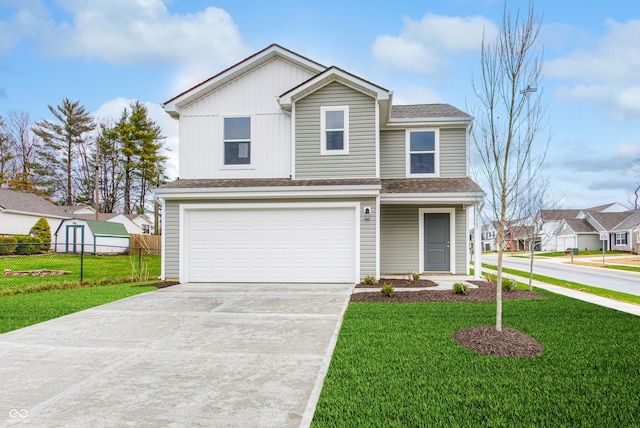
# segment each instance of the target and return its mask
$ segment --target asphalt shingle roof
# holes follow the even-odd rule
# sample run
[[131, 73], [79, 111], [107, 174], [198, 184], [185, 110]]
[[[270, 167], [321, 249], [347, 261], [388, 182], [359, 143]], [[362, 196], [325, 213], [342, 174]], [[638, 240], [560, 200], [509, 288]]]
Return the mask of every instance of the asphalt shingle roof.
[[483, 191], [474, 181], [469, 178], [417, 178], [413, 179], [382, 179], [382, 194], [389, 193], [393, 194], [404, 193], [483, 193]]
[[543, 221], [547, 222], [548, 221], [559, 221], [565, 219], [575, 219], [575, 218], [581, 210], [577, 209], [560, 209], [556, 210], [542, 210], [540, 211]]
[[567, 225], [576, 233], [581, 233], [596, 232], [595, 228], [585, 219], [564, 219]]
[[392, 105], [390, 115], [391, 119], [416, 118], [452, 117], [462, 117], [471, 118], [471, 116], [464, 112], [448, 104], [419, 104], [415, 105]]
[[633, 213], [631, 212], [612, 212], [608, 213], [598, 212], [589, 212], [589, 215], [608, 231], [612, 230], [629, 218]]
[[123, 224], [119, 223], [110, 222], [97, 220], [84, 220], [87, 224], [91, 230], [94, 235], [120, 236], [124, 236], [128, 237], [129, 235], [126, 229]]
[[4, 189], [0, 189], [0, 207], [7, 210], [18, 211], [38, 214], [43, 215], [68, 216], [68, 214], [63, 207], [55, 205], [43, 197], [34, 194], [10, 190]]

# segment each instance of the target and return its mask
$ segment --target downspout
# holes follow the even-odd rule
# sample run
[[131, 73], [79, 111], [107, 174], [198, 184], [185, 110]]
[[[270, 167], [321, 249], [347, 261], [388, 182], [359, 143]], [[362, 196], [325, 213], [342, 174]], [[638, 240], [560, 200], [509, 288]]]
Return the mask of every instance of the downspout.
[[474, 279], [480, 280], [482, 275], [482, 260], [481, 236], [481, 232], [479, 223], [480, 213], [484, 206], [484, 200], [483, 200], [474, 207]]

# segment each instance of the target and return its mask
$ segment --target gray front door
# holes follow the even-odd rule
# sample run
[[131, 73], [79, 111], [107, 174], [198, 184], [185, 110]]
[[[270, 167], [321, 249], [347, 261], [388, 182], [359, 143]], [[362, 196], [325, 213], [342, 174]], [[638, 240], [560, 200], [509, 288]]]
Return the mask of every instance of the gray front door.
[[450, 271], [450, 215], [447, 213], [424, 213], [424, 267], [425, 271]]

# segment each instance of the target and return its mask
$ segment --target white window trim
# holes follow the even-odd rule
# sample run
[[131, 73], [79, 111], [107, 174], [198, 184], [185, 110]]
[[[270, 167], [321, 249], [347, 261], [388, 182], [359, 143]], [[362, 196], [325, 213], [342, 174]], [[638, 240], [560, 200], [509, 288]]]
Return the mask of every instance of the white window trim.
[[[439, 152], [440, 154], [439, 145], [439, 128], [412, 128], [405, 131], [406, 150], [405, 165], [406, 177], [420, 178], [439, 177]], [[422, 174], [411, 174], [411, 167], [410, 134], [413, 132], [434, 132], [435, 145], [434, 158], [434, 173]], [[427, 154], [431, 152], [423, 152]]]
[[425, 273], [424, 258], [424, 213], [448, 213], [450, 218], [450, 272], [452, 274], [456, 275], [456, 237], [455, 233], [456, 227], [455, 221], [456, 217], [456, 208], [419, 208], [419, 217], [418, 221], [419, 227], [419, 247], [418, 251], [419, 257], [419, 273]]
[[[234, 115], [226, 115], [221, 117], [222, 124], [220, 128], [221, 132], [221, 137], [222, 143], [221, 148], [220, 169], [223, 170], [250, 169], [254, 169], [254, 164], [253, 160], [254, 156], [253, 144], [254, 140], [254, 118], [252, 115], [242, 114], [236, 114]], [[248, 164], [225, 164], [225, 142], [246, 142], [246, 139], [235, 140], [233, 139], [226, 140], [224, 137], [224, 121], [228, 118], [246, 118], [246, 117], [250, 118], [250, 129], [249, 148], [250, 152]]]
[[[628, 240], [626, 236], [626, 232], [624, 233], [615, 233], [615, 245], [618, 246], [628, 245], [627, 242]], [[625, 242], [622, 242], [622, 238], [624, 237]]]
[[[321, 106], [320, 109], [321, 139], [321, 144], [320, 151], [321, 155], [349, 155], [349, 105], [345, 106]], [[343, 150], [327, 150], [326, 145], [326, 111], [344, 111], [344, 128], [342, 129], [344, 133]]]

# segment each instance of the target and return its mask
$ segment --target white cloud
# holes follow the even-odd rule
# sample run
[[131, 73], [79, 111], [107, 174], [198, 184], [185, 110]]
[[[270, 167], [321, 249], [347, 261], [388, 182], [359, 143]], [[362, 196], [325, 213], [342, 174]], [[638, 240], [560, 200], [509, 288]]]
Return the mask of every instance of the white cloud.
[[50, 27], [49, 12], [40, 0], [5, 0], [2, 5], [6, 8], [15, 8], [16, 12], [7, 20], [0, 20], [0, 34], [3, 34], [0, 38], [0, 52], [5, 52], [16, 46], [23, 38], [36, 38], [41, 29]]
[[626, 142], [621, 142], [616, 147], [616, 151], [618, 155], [624, 158], [637, 158], [640, 153], [640, 145], [632, 143]]
[[481, 16], [467, 17], [453, 17], [436, 15], [429, 13], [420, 20], [415, 21], [407, 17], [403, 18], [404, 26], [399, 36], [382, 35], [377, 38], [373, 45], [373, 53], [378, 60], [393, 68], [411, 71], [431, 75], [441, 73], [446, 73], [451, 66], [451, 56], [468, 54], [480, 51], [483, 30], [491, 40], [497, 33], [497, 28], [493, 22]]
[[577, 83], [569, 83], [559, 88], [556, 95], [563, 99], [589, 102], [618, 119], [638, 119], [640, 112], [640, 63], [640, 20], [630, 20], [624, 23], [620, 23], [612, 19], [607, 19], [604, 24], [609, 31], [589, 48], [577, 49], [567, 56], [549, 61], [545, 63], [545, 73], [547, 77], [573, 80]]
[[394, 105], [432, 103], [442, 103], [443, 101], [441, 96], [427, 87], [421, 86], [411, 86], [405, 90], [394, 92], [393, 99]]
[[[164, 154], [168, 157], [166, 175], [168, 180], [175, 180], [178, 176], [178, 142], [179, 132], [178, 121], [170, 117], [159, 104], [150, 102], [141, 102], [147, 107], [149, 118], [155, 121], [160, 127], [164, 136], [166, 137], [165, 144], [166, 151]], [[128, 108], [133, 100], [120, 97], [108, 101], [99, 106], [93, 114], [99, 120], [111, 121], [116, 122], [121, 116], [124, 108]]]

